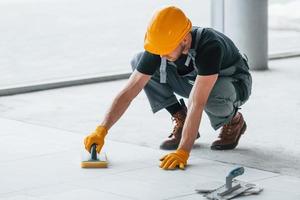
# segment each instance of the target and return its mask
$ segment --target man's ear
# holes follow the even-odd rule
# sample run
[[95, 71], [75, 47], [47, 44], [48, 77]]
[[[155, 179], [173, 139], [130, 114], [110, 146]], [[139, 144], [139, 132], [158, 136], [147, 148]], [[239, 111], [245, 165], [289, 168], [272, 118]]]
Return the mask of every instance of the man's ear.
[[191, 36], [191, 33], [188, 33], [184, 38], [182, 41], [184, 44], [187, 44]]
[[184, 43], [186, 44], [188, 41], [188, 34], [184, 37], [183, 42]]

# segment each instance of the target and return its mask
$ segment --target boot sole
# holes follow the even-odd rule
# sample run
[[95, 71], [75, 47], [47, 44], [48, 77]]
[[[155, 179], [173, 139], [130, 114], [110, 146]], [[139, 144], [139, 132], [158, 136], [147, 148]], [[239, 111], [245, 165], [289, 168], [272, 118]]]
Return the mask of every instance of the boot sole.
[[232, 150], [232, 149], [236, 148], [236, 147], [238, 144], [239, 140], [241, 136], [242, 135], [243, 135], [247, 128], [246, 122], [244, 122], [244, 124], [241, 130], [241, 132], [238, 137], [235, 143], [231, 144], [221, 145], [217, 145], [211, 146], [211, 150]]

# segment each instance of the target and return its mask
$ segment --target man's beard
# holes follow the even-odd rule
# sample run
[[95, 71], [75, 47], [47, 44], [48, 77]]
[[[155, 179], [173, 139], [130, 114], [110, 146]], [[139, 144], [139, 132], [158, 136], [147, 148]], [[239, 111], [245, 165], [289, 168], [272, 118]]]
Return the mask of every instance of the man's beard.
[[185, 52], [186, 46], [187, 45], [180, 43], [180, 44], [180, 53], [179, 57], [182, 53], [183, 55], [184, 50]]
[[168, 60], [172, 61], [176, 61], [183, 53], [186, 47], [186, 45], [181, 43], [179, 44], [180, 50], [177, 52], [179, 52], [177, 56], [176, 54], [176, 57], [174, 57]]

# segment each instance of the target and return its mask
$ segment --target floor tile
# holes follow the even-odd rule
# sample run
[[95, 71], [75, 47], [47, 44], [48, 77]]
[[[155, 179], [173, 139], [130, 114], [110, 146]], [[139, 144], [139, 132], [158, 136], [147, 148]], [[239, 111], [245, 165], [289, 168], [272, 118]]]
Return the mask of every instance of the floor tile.
[[112, 200], [121, 199], [128, 200], [132, 199], [132, 198], [125, 196], [119, 195], [112, 193], [108, 193], [90, 189], [75, 189], [77, 190], [68, 191], [64, 191], [57, 193], [49, 194], [39, 196], [43, 199], [48, 200], [74, 200], [93, 199], [99, 199]]
[[[227, 163], [223, 163], [204, 159], [201, 159], [193, 157], [191, 161], [189, 161], [189, 163], [188, 170], [196, 176], [203, 176], [225, 181], [225, 177], [227, 176], [229, 172], [237, 167], [241, 167], [241, 165], [236, 165]], [[244, 167], [245, 171], [243, 175], [237, 177], [237, 179], [245, 181], [253, 181], [271, 177], [278, 176], [278, 174], [270, 172], [259, 170], [257, 170], [252, 168]]]
[[81, 157], [80, 152], [85, 152], [85, 150], [80, 146], [73, 150], [74, 149], [44, 155], [36, 156], [24, 159], [19, 159], [11, 161], [1, 162], [0, 165], [0, 176], [5, 184], [0, 189], [0, 194], [39, 186], [46, 186], [46, 185], [58, 183], [66, 181], [79, 181], [83, 179], [96, 178], [102, 178], [107, 175], [112, 174], [153, 166], [154, 161], [158, 163], [158, 152], [148, 148], [138, 147], [134, 145], [107, 141], [107, 145], [104, 149], [109, 150], [107, 154], [109, 162], [109, 167], [105, 169], [83, 169], [80, 167]]
[[2, 200], [43, 200], [43, 199], [36, 197], [29, 196], [25, 195], [8, 195], [10, 196], [5, 196], [7, 197], [3, 196], [1, 197], [0, 195], [0, 198]]
[[[162, 182], [160, 183], [154, 182], [146, 178], [140, 177], [142, 179], [140, 180], [134, 177], [128, 176], [123, 176], [119, 174], [117, 175], [110, 175], [112, 176], [96, 179], [84, 180], [80, 182], [74, 183], [83, 188], [92, 188], [101, 191], [122, 195], [125, 195], [135, 199], [154, 199], [158, 200], [176, 196], [184, 194], [184, 195], [191, 194], [195, 193], [194, 188], [188, 187], [180, 184], [180, 182], [177, 183], [177, 187], [174, 187], [175, 182], [172, 186]], [[148, 174], [150, 171], [145, 170]], [[155, 177], [155, 173], [151, 176]], [[157, 169], [158, 171], [161, 169]]]
[[255, 182], [258, 184], [259, 184], [267, 190], [280, 192], [283, 194], [288, 194], [299, 195], [300, 198], [300, 189], [299, 191], [300, 185], [300, 179], [298, 178], [287, 176], [276, 176], [278, 177], [269, 178]]

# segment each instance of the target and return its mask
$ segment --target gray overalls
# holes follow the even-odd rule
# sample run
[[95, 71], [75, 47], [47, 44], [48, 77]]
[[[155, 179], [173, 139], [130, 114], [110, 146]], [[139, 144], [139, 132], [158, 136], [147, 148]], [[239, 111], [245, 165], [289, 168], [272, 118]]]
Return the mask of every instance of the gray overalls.
[[[249, 70], [248, 64], [246, 59], [240, 56], [240, 58], [230, 67], [220, 71], [218, 78], [210, 94], [206, 105], [205, 110], [210, 120], [212, 127], [216, 130], [231, 121], [238, 108], [246, 102], [251, 94], [252, 80]], [[147, 97], [150, 103], [153, 113], [174, 104], [178, 101], [174, 93], [186, 98], [188, 98], [197, 75], [195, 60], [197, 46], [201, 38], [202, 28], [198, 28], [197, 31], [196, 40], [194, 49], [190, 49], [185, 64], [187, 67], [192, 60], [195, 69], [188, 74], [182, 76], [178, 75], [177, 71], [176, 64], [167, 60], [162, 58], [160, 69], [155, 72], [144, 88]], [[135, 70], [142, 55], [142, 52], [134, 56], [131, 62], [132, 70]], [[238, 87], [242, 86], [240, 85], [242, 84], [247, 87], [243, 87], [245, 96], [244, 99], [240, 98], [237, 92]]]

